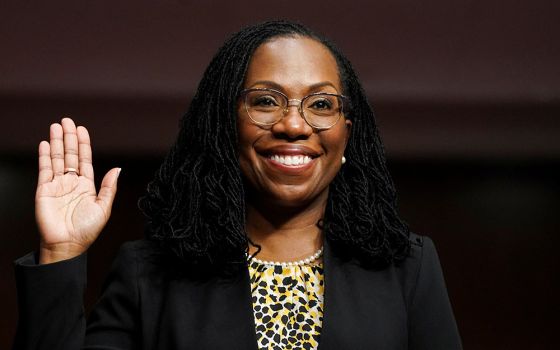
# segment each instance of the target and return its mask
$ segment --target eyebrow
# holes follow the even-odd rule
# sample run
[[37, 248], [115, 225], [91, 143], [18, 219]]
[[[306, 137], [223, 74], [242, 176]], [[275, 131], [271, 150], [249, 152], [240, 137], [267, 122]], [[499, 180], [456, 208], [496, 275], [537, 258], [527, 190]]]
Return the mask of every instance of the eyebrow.
[[[273, 88], [280, 91], [284, 91], [284, 87], [281, 85], [273, 81], [264, 80], [260, 80], [252, 84], [249, 88], [252, 88], [257, 85], [265, 85], [265, 86]], [[310, 85], [308, 88], [309, 91], [316, 90], [323, 87], [328, 86], [334, 88], [338, 93], [338, 89], [334, 86], [334, 84], [328, 81], [322, 81], [324, 82], [320, 82]]]

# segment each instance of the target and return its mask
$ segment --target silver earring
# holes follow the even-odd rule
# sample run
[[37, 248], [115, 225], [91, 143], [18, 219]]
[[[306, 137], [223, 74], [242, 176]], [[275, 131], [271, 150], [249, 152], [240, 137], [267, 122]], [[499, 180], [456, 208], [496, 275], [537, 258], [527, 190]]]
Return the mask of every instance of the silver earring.
[[346, 163], [346, 159], [343, 155], [342, 160], [342, 164], [345, 164]]

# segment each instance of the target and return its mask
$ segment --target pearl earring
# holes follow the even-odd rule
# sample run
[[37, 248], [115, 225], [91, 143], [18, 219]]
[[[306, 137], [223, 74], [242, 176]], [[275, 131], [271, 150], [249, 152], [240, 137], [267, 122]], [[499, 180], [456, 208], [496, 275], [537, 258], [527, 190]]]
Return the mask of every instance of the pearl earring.
[[346, 163], [346, 159], [343, 155], [342, 160], [342, 164], [345, 164]]

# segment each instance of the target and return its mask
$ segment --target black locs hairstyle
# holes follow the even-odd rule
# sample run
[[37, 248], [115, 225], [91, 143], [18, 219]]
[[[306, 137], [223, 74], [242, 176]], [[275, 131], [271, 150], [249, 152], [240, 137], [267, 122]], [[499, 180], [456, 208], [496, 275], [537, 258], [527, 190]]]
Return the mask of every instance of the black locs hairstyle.
[[253, 53], [260, 45], [277, 37], [298, 36], [311, 38], [325, 44], [337, 61], [344, 94], [350, 98], [350, 110], [345, 111], [346, 117], [352, 119], [352, 131], [345, 153], [347, 161], [330, 185], [328, 202], [322, 224], [325, 237], [336, 251], [359, 260], [366, 265], [381, 267], [405, 259], [409, 249], [409, 232], [407, 226], [399, 217], [396, 210], [396, 192], [386, 166], [384, 151], [376, 126], [373, 112], [367, 101], [365, 94], [350, 63], [334, 45], [300, 24], [283, 21], [271, 21], [245, 28], [232, 36], [219, 50], [207, 68], [187, 112], [181, 120], [178, 138], [149, 185], [146, 193], [139, 201], [139, 207], [147, 217], [146, 235], [149, 239], [159, 241], [184, 263], [221, 264], [243, 261], [249, 241], [245, 231], [245, 195], [237, 151], [237, 103], [249, 62]]

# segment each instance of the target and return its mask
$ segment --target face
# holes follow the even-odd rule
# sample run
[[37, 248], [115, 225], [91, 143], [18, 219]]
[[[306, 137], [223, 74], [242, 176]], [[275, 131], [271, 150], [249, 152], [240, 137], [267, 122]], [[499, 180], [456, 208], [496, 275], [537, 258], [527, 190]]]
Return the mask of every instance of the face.
[[[334, 126], [326, 130], [317, 130], [308, 125], [299, 112], [297, 106], [290, 106], [283, 119], [271, 126], [256, 125], [249, 117], [245, 109], [243, 99], [239, 99], [238, 110], [239, 157], [241, 170], [249, 186], [250, 198], [274, 203], [284, 206], [300, 206], [319, 201], [326, 202], [329, 186], [342, 165], [342, 159], [350, 131], [351, 122], [342, 116]], [[310, 94], [321, 92], [342, 94], [341, 84], [335, 59], [328, 49], [320, 43], [312, 39], [299, 37], [277, 38], [260, 46], [254, 53], [249, 65], [245, 79], [244, 88], [271, 88], [282, 92], [290, 99], [301, 99]]]

